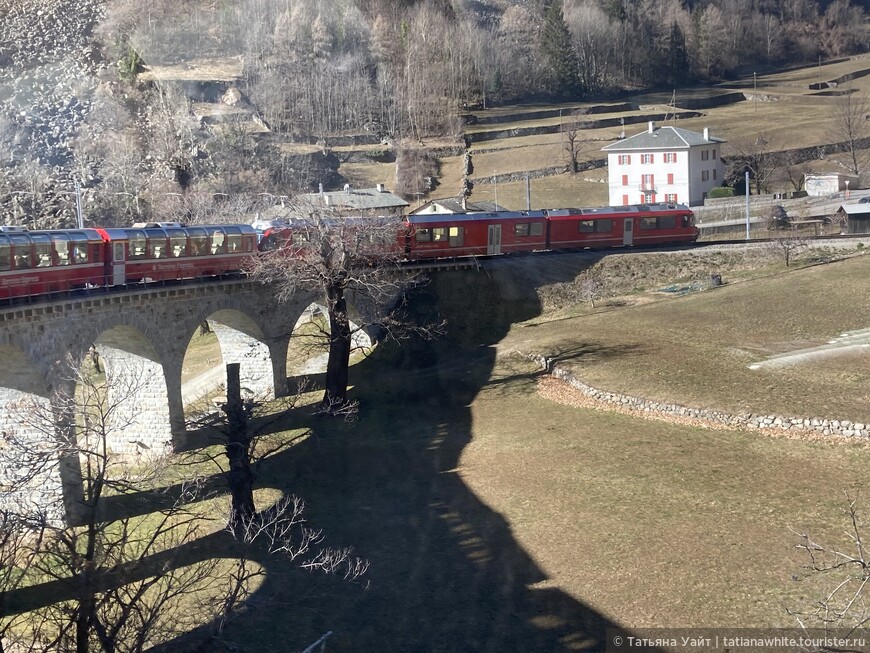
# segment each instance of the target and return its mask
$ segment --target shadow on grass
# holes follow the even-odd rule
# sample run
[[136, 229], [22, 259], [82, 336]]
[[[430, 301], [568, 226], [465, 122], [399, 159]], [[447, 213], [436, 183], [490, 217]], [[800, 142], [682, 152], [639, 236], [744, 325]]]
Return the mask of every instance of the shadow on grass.
[[[222, 634], [221, 642], [195, 643], [200, 631], [152, 650], [162, 652], [189, 650], [279, 652], [300, 650], [330, 630], [328, 651], [401, 651], [466, 652], [605, 650], [605, 630], [617, 624], [548, 582], [546, 574], [515, 539], [508, 522], [479, 499], [456, 470], [473, 432], [472, 403], [482, 388], [526, 382], [538, 375], [520, 369], [494, 380], [495, 346], [512, 324], [541, 312], [534, 293], [518, 293], [512, 274], [481, 273], [470, 286], [465, 273], [440, 273], [410, 303], [421, 323], [447, 319], [449, 336], [439, 341], [411, 341], [398, 346], [382, 345], [373, 356], [352, 369], [353, 398], [361, 400], [360, 420], [352, 423], [289, 415], [290, 422], [306, 419], [313, 436], [263, 462], [257, 485], [304, 497], [311, 526], [323, 529], [328, 547], [352, 546], [372, 564], [364, 585], [349, 585], [340, 578], [304, 573], [288, 559], [261, 553], [252, 558], [266, 569], [266, 581]], [[187, 562], [211, 551], [219, 556], [225, 543], [220, 535], [182, 547], [176, 558]], [[560, 355], [568, 358], [586, 355], [590, 350], [581, 345]]]

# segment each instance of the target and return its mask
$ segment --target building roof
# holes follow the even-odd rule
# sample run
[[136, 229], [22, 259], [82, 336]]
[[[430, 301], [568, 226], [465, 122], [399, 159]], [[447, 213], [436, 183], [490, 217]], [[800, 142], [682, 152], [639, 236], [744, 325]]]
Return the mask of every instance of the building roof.
[[352, 188], [347, 185], [343, 191], [330, 191], [306, 194], [298, 196], [297, 199], [313, 203], [320, 201], [326, 205], [340, 207], [363, 210], [369, 210], [403, 208], [408, 206], [408, 202], [381, 187], [373, 188]]
[[644, 150], [661, 149], [678, 149], [726, 142], [722, 139], [710, 136], [706, 129], [704, 133], [699, 133], [681, 128], [670, 126], [666, 126], [656, 129], [651, 129], [603, 147], [602, 151]]
[[870, 214], [870, 203], [851, 203], [841, 205], [838, 211], [841, 211], [848, 215], [855, 215]]
[[508, 210], [492, 201], [486, 201], [470, 202], [457, 197], [451, 197], [451, 198], [437, 199], [427, 202], [417, 209], [411, 212], [411, 214], [431, 213], [460, 214], [476, 212], [493, 212], [504, 211]]

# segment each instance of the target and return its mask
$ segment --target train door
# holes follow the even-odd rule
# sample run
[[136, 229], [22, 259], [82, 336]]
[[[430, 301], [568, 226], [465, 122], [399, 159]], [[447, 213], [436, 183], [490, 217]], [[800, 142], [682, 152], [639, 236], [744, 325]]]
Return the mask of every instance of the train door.
[[488, 230], [488, 241], [487, 254], [490, 255], [501, 254], [501, 225], [489, 225]]
[[633, 218], [625, 218], [624, 222], [623, 245], [633, 245]]
[[112, 285], [124, 285], [126, 281], [125, 258], [125, 242], [114, 242], [112, 249]]

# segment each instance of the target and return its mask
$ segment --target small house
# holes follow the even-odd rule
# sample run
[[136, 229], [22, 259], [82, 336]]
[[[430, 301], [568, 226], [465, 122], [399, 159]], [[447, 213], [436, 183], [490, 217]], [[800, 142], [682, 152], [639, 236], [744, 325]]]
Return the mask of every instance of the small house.
[[840, 173], [828, 173], [824, 174], [806, 174], [804, 177], [804, 187], [808, 195], [818, 197], [830, 195], [846, 191], [850, 189], [857, 189], [858, 185], [858, 181], [857, 177]]

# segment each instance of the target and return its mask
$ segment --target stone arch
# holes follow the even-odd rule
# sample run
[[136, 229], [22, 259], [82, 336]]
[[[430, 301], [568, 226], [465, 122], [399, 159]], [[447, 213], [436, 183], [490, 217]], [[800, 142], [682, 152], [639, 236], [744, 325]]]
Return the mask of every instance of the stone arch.
[[107, 385], [108, 403], [112, 408], [112, 424], [107, 445], [115, 452], [124, 453], [165, 452], [172, 448], [174, 431], [170, 411], [169, 395], [163, 361], [154, 344], [141, 330], [129, 324], [110, 325], [98, 334], [93, 343], [110, 381]]
[[218, 339], [224, 364], [239, 363], [241, 387], [254, 398], [264, 400], [273, 399], [280, 391], [276, 392], [276, 383], [275, 364], [267, 337], [257, 323], [247, 314], [235, 309], [220, 309], [210, 314], [207, 319], [208, 323]]
[[[77, 455], [61, 454], [66, 449], [55, 446], [71, 435], [67, 430], [71, 423], [66, 415], [60, 415], [52, 390], [70, 390], [62, 387], [62, 381], [49, 382], [46, 372], [35, 359], [18, 346], [12, 343], [0, 345], [0, 360], [4, 361], [0, 369], [0, 457], [0, 509], [30, 513], [41, 511], [52, 523], [74, 518], [81, 512], [81, 471]], [[56, 465], [42, 466], [36, 462], [44, 455], [56, 456]], [[35, 476], [24, 481], [25, 475], [37, 470]], [[34, 456], [32, 451], [42, 451]]]

